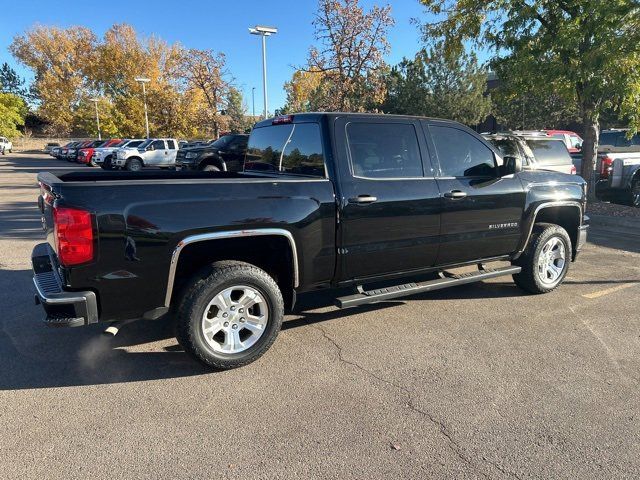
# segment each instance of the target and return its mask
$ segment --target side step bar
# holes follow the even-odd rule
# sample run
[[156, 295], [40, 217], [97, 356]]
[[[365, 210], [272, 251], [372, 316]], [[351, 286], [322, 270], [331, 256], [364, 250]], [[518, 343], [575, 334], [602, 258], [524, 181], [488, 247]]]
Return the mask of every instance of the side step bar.
[[472, 283], [492, 278], [520, 273], [522, 267], [516, 266], [510, 266], [493, 269], [481, 269], [476, 272], [453, 275], [445, 273], [443, 278], [417, 283], [410, 283], [372, 290], [366, 291], [358, 286], [358, 293], [352, 295], [336, 298], [336, 305], [340, 308], [345, 308], [383, 301], [415, 294], [423, 292], [433, 291], [459, 285]]

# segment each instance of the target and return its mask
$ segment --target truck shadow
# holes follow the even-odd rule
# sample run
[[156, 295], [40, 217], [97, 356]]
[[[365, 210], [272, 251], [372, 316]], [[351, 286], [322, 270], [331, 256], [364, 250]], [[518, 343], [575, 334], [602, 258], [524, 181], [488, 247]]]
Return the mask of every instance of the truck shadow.
[[[210, 370], [196, 362], [177, 345], [171, 318], [153, 321], [138, 320], [125, 325], [115, 337], [103, 333], [106, 324], [93, 325], [80, 328], [54, 329], [45, 327], [41, 321], [43, 313], [40, 307], [34, 305], [30, 270], [0, 270], [0, 303], [3, 307], [3, 315], [0, 319], [0, 390], [32, 389], [117, 383], [154, 380], [210, 374]], [[344, 318], [357, 314], [374, 312], [419, 300], [466, 300], [523, 296], [523, 292], [510, 282], [492, 282], [457, 287], [351, 309], [340, 310], [333, 307], [335, 293], [322, 292], [300, 296], [296, 310], [285, 318], [283, 331]]]
[[0, 212], [0, 237], [7, 239], [42, 239], [43, 235], [41, 224], [41, 215], [36, 202], [37, 194], [37, 190], [34, 189], [34, 197], [33, 201], [19, 201], [3, 203]]

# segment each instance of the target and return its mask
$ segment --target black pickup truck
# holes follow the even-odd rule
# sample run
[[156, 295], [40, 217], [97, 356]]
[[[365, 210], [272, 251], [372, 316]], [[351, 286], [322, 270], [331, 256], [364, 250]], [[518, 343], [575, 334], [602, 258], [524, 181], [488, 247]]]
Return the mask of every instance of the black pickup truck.
[[[348, 286], [353, 292], [336, 299], [338, 307], [352, 307], [509, 274], [527, 292], [546, 293], [559, 286], [586, 239], [588, 220], [585, 216], [586, 185], [579, 176], [543, 171], [523, 171], [516, 157], [503, 157], [478, 134], [455, 122], [414, 117], [362, 114], [320, 113], [278, 117], [258, 123], [251, 133], [243, 172], [74, 172], [59, 176], [41, 172], [39, 204], [48, 241], [35, 247], [32, 257], [37, 301], [44, 306], [48, 325], [69, 326], [174, 315], [178, 340], [188, 352], [212, 368], [224, 369], [242, 366], [260, 357], [274, 341], [280, 329], [285, 309], [293, 308], [298, 293]], [[452, 268], [478, 265], [473, 273], [455, 274]], [[489, 269], [487, 262], [510, 261], [510, 266]], [[426, 273], [427, 280], [415, 281], [416, 275]]]

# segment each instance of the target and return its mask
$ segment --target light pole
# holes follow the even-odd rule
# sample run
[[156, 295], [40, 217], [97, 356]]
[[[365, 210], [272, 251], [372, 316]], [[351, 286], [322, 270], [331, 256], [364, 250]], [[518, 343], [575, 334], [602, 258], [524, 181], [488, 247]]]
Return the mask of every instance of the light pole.
[[149, 138], [149, 128], [147, 108], [146, 97], [146, 87], [145, 85], [150, 82], [150, 79], [145, 77], [137, 77], [136, 76], [135, 81], [141, 83], [143, 91], [144, 106], [145, 122], [146, 134], [146, 138]]
[[95, 103], [96, 120], [98, 133], [98, 140], [101, 140], [101, 135], [99, 118], [98, 103], [99, 99], [97, 98], [90, 98], [89, 100]]
[[252, 87], [252, 112], [253, 120], [255, 123], [255, 87]]
[[254, 35], [258, 35], [262, 37], [262, 49], [263, 71], [263, 85], [264, 107], [264, 118], [266, 119], [268, 115], [268, 106], [267, 83], [266, 48], [266, 37], [267, 37], [278, 32], [277, 28], [264, 26], [257, 26], [253, 28], [249, 28], [249, 32]]

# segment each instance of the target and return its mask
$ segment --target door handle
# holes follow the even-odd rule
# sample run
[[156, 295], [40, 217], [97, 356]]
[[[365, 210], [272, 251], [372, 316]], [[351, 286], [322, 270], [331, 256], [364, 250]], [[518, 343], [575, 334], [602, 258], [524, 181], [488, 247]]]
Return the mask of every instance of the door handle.
[[452, 190], [452, 191], [444, 193], [444, 197], [453, 200], [465, 198], [467, 195], [467, 193], [463, 191], [457, 190]]
[[353, 198], [349, 198], [348, 202], [350, 203], [361, 204], [368, 204], [373, 203], [377, 201], [377, 197], [369, 195], [357, 195], [359, 196]]

